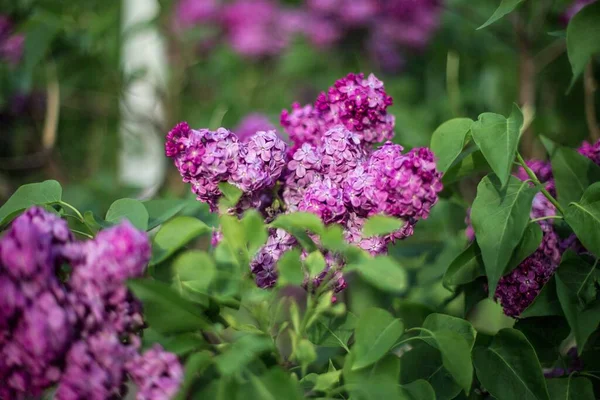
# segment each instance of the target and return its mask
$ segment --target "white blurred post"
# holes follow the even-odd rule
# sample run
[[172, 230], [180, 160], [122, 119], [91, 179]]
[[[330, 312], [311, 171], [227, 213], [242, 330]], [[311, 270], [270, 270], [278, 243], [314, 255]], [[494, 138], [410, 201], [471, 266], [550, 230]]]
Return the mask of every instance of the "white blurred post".
[[159, 130], [164, 124], [164, 110], [160, 93], [164, 93], [166, 82], [167, 58], [164, 41], [156, 27], [146, 27], [132, 34], [127, 33], [133, 27], [157, 17], [160, 10], [158, 0], [122, 0], [122, 25], [123, 39], [121, 59], [125, 77], [137, 70], [144, 69], [146, 75], [125, 87], [120, 106], [121, 112], [120, 134], [122, 145], [119, 160], [119, 178], [122, 183], [143, 188], [143, 192], [140, 197], [152, 196], [164, 179], [166, 165], [161, 137]]

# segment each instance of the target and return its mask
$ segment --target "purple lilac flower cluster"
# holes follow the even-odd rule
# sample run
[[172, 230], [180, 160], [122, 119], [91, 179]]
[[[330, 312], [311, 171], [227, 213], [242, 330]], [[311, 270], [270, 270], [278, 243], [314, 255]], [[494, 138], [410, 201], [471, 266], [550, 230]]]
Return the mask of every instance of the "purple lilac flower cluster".
[[285, 49], [296, 35], [304, 36], [316, 47], [330, 47], [358, 30], [366, 31], [365, 43], [371, 51], [375, 59], [388, 69], [397, 69], [403, 62], [402, 51], [417, 50], [423, 49], [438, 28], [442, 6], [442, 0], [307, 0], [300, 5], [294, 8], [273, 0], [235, 0], [229, 3], [216, 0], [180, 0], [176, 8], [176, 18], [174, 23], [177, 28], [188, 28], [198, 25], [211, 25], [222, 33], [229, 45], [239, 54], [250, 57], [273, 56]]
[[[243, 190], [242, 199], [233, 212], [240, 216], [246, 208], [258, 208], [268, 222], [279, 213], [300, 211], [314, 213], [326, 224], [342, 224], [346, 239], [375, 255], [385, 253], [390, 242], [410, 236], [417, 221], [427, 218], [442, 188], [441, 175], [436, 169], [433, 153], [428, 148], [418, 148], [404, 153], [402, 146], [386, 141], [393, 136], [394, 119], [386, 110], [393, 100], [386, 94], [382, 82], [372, 75], [365, 79], [363, 74], [350, 74], [335, 83], [326, 93], [322, 93], [313, 106], [294, 105], [291, 112], [283, 111], [281, 122], [293, 143], [290, 150], [274, 131], [256, 132], [243, 142], [234, 134], [222, 128], [215, 132], [205, 130], [195, 131], [182, 122], [167, 134], [166, 154], [173, 159], [184, 180], [190, 183], [199, 200], [206, 202], [215, 210], [219, 195], [217, 183], [226, 181]], [[276, 264], [283, 253], [298, 244], [293, 237], [281, 230], [271, 230], [267, 243], [252, 260], [250, 267], [259, 287], [273, 287], [277, 278]], [[376, 213], [401, 218], [405, 225], [400, 230], [384, 237], [363, 238], [362, 231], [365, 220]], [[336, 291], [345, 288], [345, 283], [339, 271], [344, 262], [333, 255], [328, 255], [327, 267], [313, 282], [314, 287], [326, 277], [332, 281]], [[213, 243], [217, 244], [221, 237], [215, 232]], [[376, 151], [372, 144], [386, 142]], [[222, 135], [217, 145], [212, 137]], [[203, 193], [194, 182], [202, 182]], [[215, 163], [223, 167], [214, 169]]]
[[[141, 306], [125, 286], [125, 279], [142, 276], [150, 256], [150, 248], [147, 236], [126, 222], [100, 232], [92, 241], [75, 242], [65, 221], [41, 208], [31, 208], [15, 219], [0, 241], [0, 349], [0, 399], [23, 399], [29, 396], [37, 397], [47, 388], [57, 385], [56, 399], [63, 400], [87, 398], [101, 400], [119, 397], [122, 393], [127, 374], [135, 375], [125, 363], [136, 355], [139, 347], [139, 338], [134, 335], [143, 325]], [[175, 387], [169, 394], [173, 396], [182, 377], [174, 372], [171, 382]], [[64, 265], [69, 265], [73, 270], [67, 279], [61, 279]], [[149, 375], [147, 379], [162, 379], [162, 374], [153, 378]], [[140, 399], [168, 397], [145, 397], [138, 395]]]
[[[557, 234], [552, 219], [547, 219], [536, 222], [542, 227], [543, 239], [538, 249], [511, 272], [500, 279], [495, 296], [502, 306], [506, 315], [517, 317], [531, 304], [546, 282], [551, 278], [559, 264], [561, 256], [568, 248], [580, 253], [587, 251], [581, 244], [574, 234], [562, 240]], [[534, 173], [552, 196], [556, 196], [556, 190], [551, 165], [548, 161], [530, 160], [526, 164]], [[547, 217], [556, 215], [556, 209], [542, 193], [537, 193], [534, 198], [530, 215], [532, 219]], [[578, 152], [600, 166], [600, 140], [594, 144], [585, 142], [578, 148]], [[469, 240], [474, 240], [475, 235], [470, 222], [469, 210], [466, 218], [467, 228], [466, 234]], [[516, 177], [524, 181], [530, 178], [522, 166], [516, 173]]]
[[320, 94], [313, 105], [302, 106], [294, 104], [291, 112], [284, 110], [281, 115], [281, 123], [296, 147], [301, 147], [305, 142], [315, 146], [320, 144], [321, 139], [328, 130], [338, 125], [342, 125], [356, 135], [365, 148], [392, 138], [394, 133], [395, 119], [392, 115], [387, 113], [387, 109], [393, 102], [392, 98], [386, 94], [382, 82], [371, 73], [367, 79], [363, 74], [350, 74], [338, 80], [327, 91]]
[[14, 65], [18, 64], [22, 57], [25, 39], [24, 35], [14, 32], [13, 25], [8, 17], [0, 14], [0, 62], [5, 62]]
[[246, 194], [246, 198], [260, 198], [262, 190], [273, 187], [282, 173], [286, 163], [285, 156], [287, 146], [283, 140], [277, 136], [275, 131], [260, 131], [249, 137], [245, 142], [241, 142], [235, 134], [223, 128], [213, 131], [205, 129], [197, 130], [191, 129], [187, 123], [179, 123], [168, 133], [165, 147], [167, 156], [172, 158], [184, 181], [191, 183], [192, 190], [197, 196], [198, 200], [208, 203], [213, 211], [217, 211], [217, 201], [221, 194], [217, 184], [224, 182], [228, 182], [242, 189]]

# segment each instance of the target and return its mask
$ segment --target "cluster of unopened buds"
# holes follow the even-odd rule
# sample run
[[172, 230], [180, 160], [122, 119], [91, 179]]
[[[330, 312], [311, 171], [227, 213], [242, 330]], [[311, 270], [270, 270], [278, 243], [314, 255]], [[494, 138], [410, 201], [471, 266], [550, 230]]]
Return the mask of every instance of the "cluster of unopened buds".
[[[540, 191], [534, 197], [530, 214], [531, 219], [536, 219], [541, 228], [543, 234], [541, 244], [535, 252], [524, 260], [512, 271], [500, 279], [496, 291], [495, 296], [502, 306], [505, 314], [517, 318], [535, 299], [543, 287], [554, 274], [560, 262], [563, 253], [569, 249], [579, 253], [587, 252], [574, 234], [562, 239], [558, 234], [553, 217], [557, 214], [556, 208]], [[531, 160], [526, 162], [531, 171], [535, 174], [550, 195], [556, 198], [556, 189], [551, 165], [549, 161]], [[600, 140], [594, 144], [585, 142], [578, 148], [578, 152], [591, 160], [596, 164], [600, 166]], [[467, 236], [470, 241], [475, 240], [475, 233], [470, 223], [469, 215], [466, 216]], [[527, 173], [521, 166], [515, 176], [524, 182], [530, 179]]]
[[[167, 135], [166, 154], [172, 158], [184, 181], [189, 183], [198, 200], [208, 203], [212, 211], [218, 211], [219, 183], [227, 182], [241, 189], [243, 194], [237, 206], [229, 212], [240, 215], [248, 208], [258, 209], [268, 223], [280, 214], [298, 211], [316, 214], [325, 224], [342, 224], [348, 242], [355, 244], [374, 255], [385, 253], [389, 243], [412, 235], [414, 226], [419, 220], [427, 218], [442, 188], [441, 175], [436, 169], [433, 153], [428, 148], [416, 148], [404, 153], [402, 146], [390, 142], [394, 132], [394, 117], [386, 111], [392, 100], [386, 93], [382, 83], [373, 75], [349, 74], [317, 97], [314, 104], [304, 105], [294, 104], [291, 111], [284, 110], [281, 115], [281, 123], [292, 144], [288, 144], [276, 130], [260, 131], [241, 137], [223, 128], [214, 131], [192, 129], [185, 123], [178, 124]], [[272, 230], [266, 244], [252, 260], [250, 267], [258, 285], [264, 288], [273, 286], [277, 279], [277, 262], [284, 252], [298, 245], [294, 238], [282, 230]], [[401, 229], [383, 237], [363, 237], [362, 230], [365, 220], [376, 213], [401, 219], [404, 223]], [[346, 287], [339, 269], [342, 263], [333, 254], [326, 254], [327, 268], [312, 284], [317, 287], [325, 276], [334, 277], [336, 292]], [[382, 142], [378, 149], [373, 146]]]
[[137, 399], [159, 400], [174, 397], [183, 378], [183, 371], [175, 355], [165, 352], [159, 345], [140, 354], [141, 343], [138, 334], [144, 326], [140, 303], [126, 287], [126, 280], [142, 276], [150, 257], [150, 246], [147, 236], [126, 222], [99, 232], [95, 238], [84, 242], [75, 241], [65, 221], [54, 214], [39, 208], [31, 208], [15, 219], [0, 240], [0, 399], [15, 399], [38, 398], [46, 389], [56, 386], [55, 398], [59, 400], [95, 399], [102, 400], [121, 398], [128, 378], [137, 386]]

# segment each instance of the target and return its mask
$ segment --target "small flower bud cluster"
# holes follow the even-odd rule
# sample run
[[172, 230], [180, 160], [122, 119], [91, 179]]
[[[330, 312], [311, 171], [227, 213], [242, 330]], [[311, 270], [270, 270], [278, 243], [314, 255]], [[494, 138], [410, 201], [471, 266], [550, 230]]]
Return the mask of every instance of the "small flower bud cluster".
[[[268, 222], [281, 213], [301, 211], [315, 214], [326, 224], [342, 224], [346, 239], [375, 255], [385, 253], [390, 242], [410, 236], [417, 221], [427, 218], [442, 189], [441, 173], [437, 171], [433, 154], [428, 148], [416, 148], [404, 153], [402, 146], [387, 141], [380, 149], [373, 149], [373, 144], [390, 139], [393, 135], [394, 117], [387, 113], [387, 108], [392, 102], [381, 82], [372, 74], [367, 78], [362, 74], [349, 74], [335, 83], [326, 94], [322, 93], [313, 106], [293, 105], [291, 112], [283, 111], [281, 122], [293, 143], [289, 152], [274, 131], [258, 132], [242, 142], [235, 135], [223, 128], [213, 132], [206, 130], [193, 130], [185, 123], [180, 123], [167, 134], [166, 154], [173, 159], [184, 180], [190, 183], [199, 200], [207, 202], [214, 211], [219, 197], [218, 183], [224, 181], [234, 184], [245, 193], [233, 212], [239, 216], [248, 207], [257, 208]], [[268, 243], [256, 254], [250, 266], [259, 287], [272, 287], [277, 279], [276, 265], [282, 254], [298, 244], [290, 235], [280, 230], [270, 231]], [[362, 229], [366, 219], [378, 213], [401, 219], [405, 224], [398, 231], [384, 237], [363, 238]], [[207, 197], [193, 187], [201, 180], [204, 188], [214, 188]], [[219, 243], [219, 234], [215, 232], [213, 243]], [[330, 275], [328, 266], [320, 279]], [[343, 288], [346, 284], [339, 283], [336, 287]]]
[[174, 354], [166, 352], [161, 346], [157, 344], [142, 355], [135, 354], [132, 360], [129, 361], [126, 367], [138, 389], [137, 396], [137, 400], [146, 400], [169, 399], [174, 398], [183, 379], [183, 369], [177, 358]]
[[[127, 279], [141, 277], [150, 258], [150, 246], [147, 236], [126, 222], [102, 231], [91, 241], [75, 242], [64, 220], [40, 208], [33, 207], [17, 217], [0, 240], [0, 350], [0, 399], [21, 399], [31, 396], [37, 397], [50, 386], [57, 385], [56, 399], [63, 400], [87, 398], [102, 400], [121, 397], [128, 370], [126, 362], [136, 355], [140, 340], [135, 334], [143, 325], [141, 305], [124, 284]], [[62, 278], [64, 264], [73, 269], [68, 278]], [[159, 374], [153, 378], [149, 375], [147, 379], [161, 379]]]

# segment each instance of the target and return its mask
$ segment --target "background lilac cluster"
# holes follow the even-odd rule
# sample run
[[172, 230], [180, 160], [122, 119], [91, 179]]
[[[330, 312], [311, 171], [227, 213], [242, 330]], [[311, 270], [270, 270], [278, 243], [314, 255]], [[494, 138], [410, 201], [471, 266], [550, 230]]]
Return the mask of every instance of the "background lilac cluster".
[[442, 0], [306, 0], [300, 6], [294, 7], [271, 0], [237, 0], [230, 2], [215, 0], [180, 0], [176, 7], [175, 27], [184, 29], [196, 26], [212, 26], [218, 28], [235, 51], [246, 56], [270, 56], [278, 54], [289, 45], [295, 35], [301, 35], [307, 38], [314, 46], [323, 47], [334, 45], [353, 33], [360, 31], [373, 55], [387, 67], [398, 68], [402, 63], [401, 49], [419, 50], [425, 47], [438, 27], [442, 8]]
[[[219, 182], [229, 182], [243, 191], [242, 199], [232, 213], [239, 215], [247, 208], [257, 208], [269, 223], [277, 214], [300, 211], [316, 214], [325, 224], [342, 224], [347, 240], [375, 255], [385, 253], [389, 243], [412, 235], [414, 225], [421, 219], [427, 218], [442, 188], [441, 175], [436, 169], [433, 153], [428, 148], [417, 148], [405, 153], [402, 146], [389, 142], [394, 132], [394, 117], [386, 111], [392, 100], [386, 93], [382, 82], [373, 75], [349, 74], [317, 97], [315, 104], [303, 106], [294, 104], [291, 111], [283, 110], [280, 122], [292, 142], [290, 147], [272, 131], [259, 131], [249, 136], [245, 125], [259, 126], [253, 123], [244, 124], [243, 139], [222, 127], [216, 131], [191, 129], [186, 123], [180, 123], [167, 134], [166, 155], [172, 158], [184, 181], [190, 183], [199, 200], [208, 203], [213, 211], [218, 211], [217, 203], [220, 196]], [[297, 245], [295, 239], [282, 230], [271, 230], [267, 243], [257, 254], [250, 266], [259, 287], [270, 287], [277, 281], [276, 264], [283, 253]], [[404, 224], [401, 229], [384, 237], [363, 238], [362, 231], [365, 220], [376, 213], [400, 218]], [[311, 286], [318, 286], [325, 277], [332, 278], [337, 292], [346, 286], [339, 271], [341, 262], [333, 255], [326, 254], [327, 267]], [[220, 235], [215, 234], [213, 243], [218, 243]], [[372, 145], [385, 142], [378, 150]]]
[[12, 23], [8, 17], [0, 14], [0, 61], [14, 65], [18, 64], [22, 57], [25, 38], [24, 35], [14, 32], [14, 28]]
[[[0, 399], [21, 399], [40, 396], [47, 388], [57, 385], [56, 398], [62, 400], [87, 398], [100, 400], [120, 397], [123, 393], [124, 385], [129, 375], [138, 388], [137, 399], [161, 399], [174, 397], [183, 376], [182, 369], [175, 357], [157, 347], [139, 355], [140, 341], [137, 334], [143, 326], [140, 304], [125, 286], [125, 280], [143, 275], [150, 256], [150, 246], [146, 234], [136, 230], [128, 221], [102, 231], [91, 241], [75, 242], [65, 221], [41, 208], [31, 208], [15, 219], [10, 227], [0, 239], [0, 349]], [[67, 267], [72, 270], [67, 279]]]
[[[502, 306], [505, 314], [516, 318], [531, 304], [542, 288], [554, 274], [560, 262], [561, 256], [566, 250], [570, 249], [578, 253], [582, 253], [586, 251], [574, 234], [566, 238], [559, 237], [553, 219], [546, 219], [535, 222], [540, 225], [543, 233], [542, 242], [536, 251], [524, 260], [512, 271], [500, 279], [496, 291], [495, 296]], [[552, 196], [556, 198], [556, 190], [550, 161], [530, 160], [526, 163]], [[532, 219], [554, 216], [557, 212], [553, 204], [539, 191], [533, 199], [530, 215]], [[600, 140], [594, 144], [585, 142], [578, 148], [578, 152], [600, 166]], [[466, 219], [467, 227], [466, 233], [469, 240], [475, 240], [475, 233], [471, 224], [469, 214]], [[529, 180], [529, 176], [521, 166], [515, 175], [523, 181]]]

